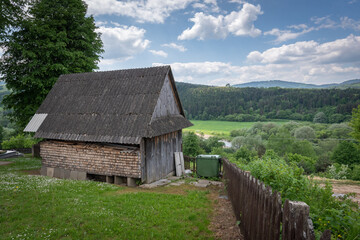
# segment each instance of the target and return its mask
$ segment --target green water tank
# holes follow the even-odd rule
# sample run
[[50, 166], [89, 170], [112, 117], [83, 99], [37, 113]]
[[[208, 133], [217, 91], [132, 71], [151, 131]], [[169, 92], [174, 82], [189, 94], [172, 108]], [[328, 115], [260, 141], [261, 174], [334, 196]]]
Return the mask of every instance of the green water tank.
[[218, 177], [220, 172], [220, 162], [221, 156], [219, 155], [198, 155], [196, 158], [196, 169], [197, 175], [198, 175], [202, 177]]

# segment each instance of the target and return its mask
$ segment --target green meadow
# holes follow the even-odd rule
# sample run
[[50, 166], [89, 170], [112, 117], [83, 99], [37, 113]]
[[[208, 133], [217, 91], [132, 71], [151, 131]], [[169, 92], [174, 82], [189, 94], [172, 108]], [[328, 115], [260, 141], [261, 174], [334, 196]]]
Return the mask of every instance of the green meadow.
[[[256, 122], [240, 122], [220, 121], [216, 121], [208, 120], [210, 121], [196, 120], [191, 120], [191, 122], [195, 125], [188, 128], [184, 129], [185, 132], [189, 131], [193, 131], [199, 133], [207, 134], [212, 135], [229, 135], [231, 130], [239, 129], [244, 128], [249, 128], [253, 126]], [[289, 122], [289, 120], [274, 120], [272, 121], [268, 121], [280, 125], [281, 125], [287, 122]]]
[[210, 222], [211, 202], [208, 197], [208, 191], [198, 190], [192, 185], [162, 187], [152, 190], [119, 186], [100, 182], [56, 179], [37, 175], [28, 175], [23, 171], [37, 169], [42, 165], [40, 159], [27, 157], [8, 160], [13, 164], [0, 166], [0, 239], [4, 240], [9, 239], [213, 239], [213, 234], [208, 228]]

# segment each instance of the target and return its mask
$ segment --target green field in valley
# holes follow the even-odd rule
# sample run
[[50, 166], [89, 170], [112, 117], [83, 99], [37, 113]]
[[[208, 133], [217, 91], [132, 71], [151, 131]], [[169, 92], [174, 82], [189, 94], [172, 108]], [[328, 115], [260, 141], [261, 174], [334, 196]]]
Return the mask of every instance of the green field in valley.
[[[184, 129], [185, 132], [190, 131], [194, 131], [198, 133], [202, 133], [212, 135], [216, 135], [214, 134], [221, 135], [229, 135], [231, 130], [239, 129], [244, 128], [249, 128], [253, 126], [256, 122], [241, 122], [219, 121], [215, 121], [191, 120], [191, 122], [195, 125], [188, 128]], [[272, 121], [268, 121], [280, 125], [281, 125], [287, 122], [289, 122], [289, 120], [274, 120]]]

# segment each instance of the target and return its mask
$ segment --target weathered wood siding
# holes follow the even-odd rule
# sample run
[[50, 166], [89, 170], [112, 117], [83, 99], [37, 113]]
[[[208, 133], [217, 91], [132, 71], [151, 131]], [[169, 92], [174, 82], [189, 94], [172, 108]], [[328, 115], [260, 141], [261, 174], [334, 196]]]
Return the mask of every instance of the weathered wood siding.
[[149, 139], [145, 139], [145, 155], [146, 159], [145, 182], [149, 183], [163, 178], [173, 171], [175, 171], [174, 152], [180, 152], [182, 143], [182, 131], [178, 131], [167, 134]]
[[117, 146], [109, 146], [95, 143], [73, 142], [57, 141], [50, 140], [41, 142], [40, 149], [40, 153], [44, 166], [49, 167], [80, 171], [93, 174], [106, 175], [110, 175], [137, 178], [141, 178], [141, 160], [139, 148], [128, 148]]
[[152, 116], [152, 120], [153, 120], [159, 117], [171, 115], [176, 115], [180, 114], [180, 112], [178, 104], [175, 99], [174, 90], [172, 86], [168, 77], [169, 76], [167, 76], [162, 87], [154, 112]]

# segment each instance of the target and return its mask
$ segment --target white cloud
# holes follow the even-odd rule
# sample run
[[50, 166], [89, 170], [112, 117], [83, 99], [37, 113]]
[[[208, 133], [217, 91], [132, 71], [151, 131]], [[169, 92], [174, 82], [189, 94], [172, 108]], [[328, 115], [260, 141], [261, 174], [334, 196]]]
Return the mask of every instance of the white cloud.
[[128, 26], [114, 27], [108, 27], [100, 26], [96, 31], [101, 33], [101, 38], [103, 42], [105, 52], [103, 56], [106, 60], [112, 59], [125, 60], [131, 58], [131, 57], [144, 51], [149, 45], [150, 41], [144, 38], [145, 30], [133, 26], [127, 27]]
[[174, 11], [184, 9], [191, 3], [197, 0], [136, 0], [128, 1], [106, 0], [85, 0], [88, 5], [88, 13], [94, 15], [106, 15], [104, 14], [126, 16], [134, 18], [139, 22], [164, 23], [164, 20]]
[[177, 43], [171, 43], [167, 44], [162, 44], [163, 47], [167, 47], [175, 49], [179, 51], [184, 52], [188, 50], [184, 47], [184, 46], [176, 44]]
[[[272, 48], [262, 52], [255, 51], [248, 54], [248, 61], [255, 63], [241, 66], [223, 62], [188, 62], [184, 63], [176, 62], [170, 64], [173, 70], [176, 81], [184, 81], [196, 83], [219, 85], [223, 86], [227, 83], [234, 84], [252, 81], [269, 80], [284, 80], [301, 82], [319, 84], [333, 82], [337, 82], [360, 77], [360, 36], [355, 36], [351, 35], [346, 38], [320, 44], [314, 41], [298, 42], [294, 44], [284, 45], [277, 48]], [[152, 65], [161, 65], [159, 62]]]
[[360, 20], [357, 21], [347, 17], [343, 17], [339, 20], [341, 20], [341, 27], [344, 28], [348, 28], [353, 29], [357, 31], [360, 31]]
[[199, 2], [196, 2], [192, 4], [193, 9], [194, 8], [201, 9], [203, 11], [215, 12], [219, 12], [220, 10], [220, 9], [217, 4], [217, 1], [215, 0], [204, 0], [204, 2], [203, 3]]
[[264, 32], [264, 35], [271, 35], [277, 37], [274, 41], [275, 43], [279, 43], [298, 38], [298, 37], [310, 32], [319, 30], [324, 29], [331, 29], [340, 27], [345, 28], [352, 28], [356, 30], [356, 28], [360, 28], [360, 23], [346, 17], [340, 19], [341, 23], [333, 21], [328, 15], [324, 17], [312, 17], [311, 20], [315, 25], [310, 27], [305, 24], [291, 25], [287, 27], [289, 29], [282, 30], [275, 28], [269, 31]]
[[166, 58], [168, 55], [167, 53], [161, 50], [157, 51], [158, 50], [149, 50], [149, 52], [150, 52], [154, 55], [164, 57]]
[[347, 38], [335, 40], [335, 41], [320, 44], [314, 41], [304, 41], [269, 49], [261, 53], [257, 51], [250, 52], [246, 58], [251, 62], [256, 62], [265, 64], [274, 63], [292, 63], [296, 62], [329, 63], [340, 63], [360, 61], [360, 36], [349, 35]]
[[277, 43], [279, 43], [287, 41], [292, 39], [296, 39], [296, 38], [309, 32], [313, 30], [311, 28], [305, 29], [304, 29], [300, 32], [293, 32], [290, 30], [280, 30], [277, 28], [275, 28], [271, 30], [263, 33], [265, 34], [263, 35], [272, 35], [277, 37], [274, 41]]
[[329, 18], [331, 17], [328, 16], [324, 16], [326, 17], [312, 17], [311, 20], [312, 21], [317, 25], [318, 25], [317, 29], [321, 29], [326, 28], [324, 29], [335, 28], [336, 26], [336, 22]]
[[260, 5], [256, 6], [248, 3], [244, 3], [242, 9], [238, 11], [234, 11], [227, 15], [219, 15], [216, 17], [211, 15], [207, 15], [202, 12], [196, 13], [193, 18], [189, 19], [195, 24], [191, 27], [193, 28], [188, 28], [182, 32], [182, 34], [178, 36], [178, 40], [185, 40], [194, 39], [203, 40], [211, 38], [216, 39], [224, 39], [230, 34], [237, 36], [248, 36], [255, 37], [261, 34], [261, 30], [255, 28], [254, 23], [257, 19], [258, 15], [261, 15], [262, 13]]

